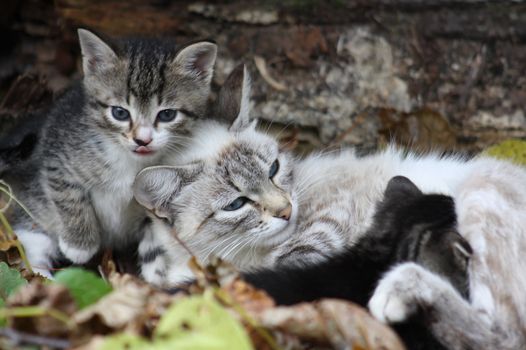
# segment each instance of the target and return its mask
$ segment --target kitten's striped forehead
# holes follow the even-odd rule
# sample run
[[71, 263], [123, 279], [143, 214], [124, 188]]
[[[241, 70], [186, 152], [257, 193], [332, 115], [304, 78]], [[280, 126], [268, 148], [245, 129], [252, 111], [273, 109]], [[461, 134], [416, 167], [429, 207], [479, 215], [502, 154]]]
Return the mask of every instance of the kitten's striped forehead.
[[126, 88], [126, 100], [129, 101], [131, 94], [142, 105], [146, 105], [155, 97], [158, 104], [162, 104], [165, 84], [165, 72], [168, 61], [172, 60], [174, 56], [172, 52], [168, 51], [163, 45], [157, 45], [151, 41], [138, 41], [127, 47], [126, 55], [129, 61]]

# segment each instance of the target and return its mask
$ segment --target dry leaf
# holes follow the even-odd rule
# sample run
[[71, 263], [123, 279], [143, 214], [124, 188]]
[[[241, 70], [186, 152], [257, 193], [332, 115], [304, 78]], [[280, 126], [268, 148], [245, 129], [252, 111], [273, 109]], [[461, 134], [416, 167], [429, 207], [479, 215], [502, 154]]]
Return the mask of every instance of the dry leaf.
[[364, 309], [349, 302], [333, 299], [326, 299], [313, 303], [303, 303], [288, 307], [279, 307], [272, 309], [268, 309], [254, 315], [264, 327], [278, 330], [296, 335], [303, 339], [308, 339], [323, 344], [330, 344], [333, 348], [362, 349], [372, 349], [401, 350], [405, 348], [394, 331], [372, 318]]
[[[53, 310], [59, 312], [67, 317], [73, 315], [77, 308], [75, 302], [67, 289], [63, 286], [56, 284], [45, 284], [41, 281], [35, 280], [23, 287], [14, 295], [8, 299], [8, 307], [12, 308], [28, 306], [37, 306], [46, 310]], [[49, 315], [30, 317], [9, 317], [9, 326], [17, 330], [29, 333], [38, 334], [44, 336], [59, 337], [68, 335], [70, 330], [65, 323]]]

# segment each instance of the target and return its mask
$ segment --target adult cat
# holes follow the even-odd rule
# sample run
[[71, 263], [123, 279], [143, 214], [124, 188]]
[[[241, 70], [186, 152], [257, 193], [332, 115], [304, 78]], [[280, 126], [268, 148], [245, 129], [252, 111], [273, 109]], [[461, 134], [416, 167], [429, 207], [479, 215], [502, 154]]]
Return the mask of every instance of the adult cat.
[[[394, 323], [405, 320], [415, 313], [417, 304], [432, 314], [434, 321], [428, 327], [447, 349], [514, 349], [526, 347], [526, 255], [526, 170], [511, 163], [482, 156], [467, 160], [458, 156], [420, 155], [406, 153], [391, 147], [381, 152], [360, 158], [349, 150], [338, 154], [312, 156], [298, 162], [281, 150], [276, 140], [256, 130], [248, 114], [248, 91], [247, 78], [240, 74], [245, 83], [240, 91], [232, 89], [227, 100], [219, 105], [231, 106], [240, 101], [235, 108], [227, 108], [239, 112], [229, 128], [219, 125], [203, 126], [186, 154], [179, 158], [180, 166], [144, 169], [138, 176], [135, 185], [135, 195], [138, 201], [164, 220], [154, 220], [154, 232], [174, 230], [201, 260], [205, 260], [211, 253], [239, 263], [241, 269], [279, 262], [281, 256], [294, 249], [295, 255], [288, 254], [282, 262], [320, 261], [348, 246], [355, 244], [370, 224], [375, 204], [380, 200], [389, 179], [398, 175], [406, 176], [424, 192], [437, 192], [452, 196], [456, 205], [459, 232], [472, 246], [473, 254], [469, 270], [470, 300], [463, 299], [453, 286], [421, 266], [410, 262], [399, 265], [383, 278], [369, 303], [372, 313], [381, 320]], [[142, 254], [152, 262], [160, 259], [158, 266], [178, 266], [175, 270], [162, 268], [143, 272], [157, 282], [172, 282], [185, 277], [186, 253], [168, 240], [159, 244], [151, 243], [143, 247]], [[174, 251], [177, 261], [171, 261], [161, 254], [147, 254], [151, 252], [163, 253], [168, 249]]]

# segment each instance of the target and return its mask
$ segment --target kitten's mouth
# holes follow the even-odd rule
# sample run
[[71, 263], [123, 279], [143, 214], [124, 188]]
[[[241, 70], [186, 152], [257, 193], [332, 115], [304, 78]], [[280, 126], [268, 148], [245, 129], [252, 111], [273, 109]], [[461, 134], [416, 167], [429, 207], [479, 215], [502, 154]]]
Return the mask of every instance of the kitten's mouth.
[[142, 155], [146, 155], [154, 153], [155, 152], [151, 149], [147, 147], [143, 146], [139, 146], [133, 151], [136, 153]]

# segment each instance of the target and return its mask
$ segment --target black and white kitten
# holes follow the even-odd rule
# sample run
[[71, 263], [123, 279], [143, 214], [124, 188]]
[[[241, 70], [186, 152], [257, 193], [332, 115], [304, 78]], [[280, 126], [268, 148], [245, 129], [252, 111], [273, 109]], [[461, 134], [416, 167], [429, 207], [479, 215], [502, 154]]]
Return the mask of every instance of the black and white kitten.
[[[469, 292], [467, 269], [472, 251], [470, 245], [457, 233], [454, 200], [448, 196], [436, 194], [423, 194], [409, 179], [398, 175], [389, 181], [383, 200], [379, 203], [371, 226], [355, 245], [325, 261], [300, 267], [296, 266], [285, 266], [246, 273], [243, 277], [253, 285], [266, 291], [274, 298], [277, 303], [286, 305], [323, 298], [341, 298], [366, 306], [382, 276], [397, 264], [404, 262], [413, 262], [435, 273], [453, 285], [463, 297], [468, 298]], [[432, 310], [424, 309], [408, 322], [395, 326], [409, 349], [437, 349], [442, 347], [426, 329], [427, 323], [433, 322]]]

